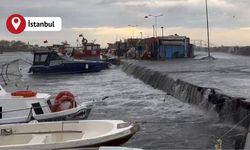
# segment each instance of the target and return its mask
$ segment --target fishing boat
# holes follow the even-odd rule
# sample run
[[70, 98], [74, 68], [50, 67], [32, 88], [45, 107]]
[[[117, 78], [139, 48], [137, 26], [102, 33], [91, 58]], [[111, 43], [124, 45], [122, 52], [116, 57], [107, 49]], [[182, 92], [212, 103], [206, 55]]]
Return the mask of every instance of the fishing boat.
[[77, 59], [93, 60], [101, 60], [101, 54], [100, 45], [99, 44], [91, 43], [83, 43], [82, 47], [77, 47], [74, 52], [73, 55], [74, 58]]
[[21, 123], [28, 122], [32, 120], [43, 121], [71, 120], [80, 119], [87, 119], [90, 112], [93, 106], [93, 102], [84, 102], [78, 105], [73, 94], [67, 91], [62, 91], [55, 97], [54, 104], [52, 104], [52, 99], [51, 95], [44, 93], [38, 93], [34, 91], [15, 91], [11, 93], [7, 93], [0, 85], [0, 124]]
[[34, 54], [33, 64], [29, 70], [30, 73], [37, 74], [59, 73], [85, 73], [98, 72], [104, 69], [108, 68], [109, 63], [99, 61], [79, 60], [75, 60], [67, 56], [60, 53], [58, 53], [54, 51], [35, 51]]
[[128, 141], [139, 129], [139, 125], [119, 120], [79, 120], [77, 121], [66, 121], [50, 122], [34, 123], [18, 124], [4, 125], [0, 126], [0, 132], [1, 130], [0, 139], [0, 149], [13, 149], [11, 150], [24, 149], [61, 149], [82, 148], [106, 146], [115, 146], [120, 145]]
[[[93, 42], [88, 42], [88, 40], [82, 36], [79, 37], [82, 37], [82, 42], [81, 46], [77, 46], [77, 47], [72, 49], [70, 53], [73, 58], [83, 60], [91, 60], [103, 62], [105, 64], [112, 64], [117, 65], [117, 59], [111, 58], [103, 58], [104, 55], [103, 55], [101, 51], [100, 44], [97, 44]], [[64, 50], [60, 50], [65, 53], [66, 53], [70, 51], [71, 50], [66, 47], [68, 46], [63, 46], [65, 47]]]
[[100, 44], [93, 43], [96, 41], [91, 42], [87, 42], [89, 41], [81, 34], [81, 35], [78, 36], [81, 37], [82, 37], [81, 44], [77, 44], [78, 46], [73, 50], [72, 55], [75, 59], [94, 60], [99, 60], [97, 61], [101, 60], [101, 51]]

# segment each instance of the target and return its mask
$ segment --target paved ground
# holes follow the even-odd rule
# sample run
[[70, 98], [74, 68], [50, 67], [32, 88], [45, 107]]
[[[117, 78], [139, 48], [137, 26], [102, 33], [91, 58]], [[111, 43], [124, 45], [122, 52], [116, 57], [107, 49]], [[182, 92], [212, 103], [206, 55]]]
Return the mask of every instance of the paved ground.
[[225, 53], [211, 53], [217, 60], [201, 60], [201, 58], [207, 55], [203, 52], [195, 52], [196, 57], [193, 59], [178, 59], [162, 61], [141, 61], [127, 60], [138, 64], [142, 66], [145, 66], [151, 69], [162, 72], [168, 73], [172, 77], [176, 79], [180, 79], [200, 86], [207, 87], [216, 88], [220, 90], [225, 94], [231, 96], [249, 98], [250, 100], [250, 57], [241, 56], [233, 55]]

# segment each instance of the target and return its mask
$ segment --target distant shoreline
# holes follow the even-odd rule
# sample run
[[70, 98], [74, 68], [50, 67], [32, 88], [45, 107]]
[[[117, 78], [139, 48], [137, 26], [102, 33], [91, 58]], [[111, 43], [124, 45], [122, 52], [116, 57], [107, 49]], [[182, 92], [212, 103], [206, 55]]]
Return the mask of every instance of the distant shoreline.
[[32, 52], [36, 50], [43, 49], [41, 48], [30, 48], [16, 47], [0, 47], [0, 52]]

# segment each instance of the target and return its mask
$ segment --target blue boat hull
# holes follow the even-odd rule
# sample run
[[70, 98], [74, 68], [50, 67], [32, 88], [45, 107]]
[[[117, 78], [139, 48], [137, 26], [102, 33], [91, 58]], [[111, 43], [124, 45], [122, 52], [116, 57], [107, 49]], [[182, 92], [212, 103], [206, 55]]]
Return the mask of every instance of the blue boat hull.
[[39, 74], [56, 73], [85, 73], [98, 72], [102, 70], [104, 66], [103, 65], [102, 63], [65, 63], [63, 64], [51, 66], [39, 65], [34, 65], [31, 67], [29, 72], [32, 72], [34, 74]]

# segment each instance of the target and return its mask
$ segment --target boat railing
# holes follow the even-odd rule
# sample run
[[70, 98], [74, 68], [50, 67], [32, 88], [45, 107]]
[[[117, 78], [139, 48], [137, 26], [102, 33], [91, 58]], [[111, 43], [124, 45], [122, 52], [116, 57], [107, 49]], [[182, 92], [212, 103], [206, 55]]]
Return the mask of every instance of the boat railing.
[[8, 82], [14, 79], [9, 78], [11, 77], [15, 77], [15, 79], [21, 78], [22, 76], [21, 69], [19, 67], [19, 63], [22, 62], [29, 64], [31, 64], [33, 63], [28, 60], [20, 59], [16, 59], [14, 60], [0, 65], [0, 75], [5, 85], [7, 85]]

